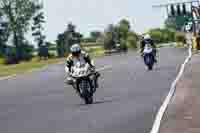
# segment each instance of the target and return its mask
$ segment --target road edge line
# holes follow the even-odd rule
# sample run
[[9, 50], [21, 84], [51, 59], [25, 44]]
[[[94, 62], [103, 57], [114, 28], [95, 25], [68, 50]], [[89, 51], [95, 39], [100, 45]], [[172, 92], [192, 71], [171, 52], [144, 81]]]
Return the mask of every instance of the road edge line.
[[18, 76], [19, 75], [26, 74], [27, 73], [31, 73], [39, 71], [43, 71], [49, 67], [49, 65], [60, 65], [64, 63], [64, 61], [59, 62], [54, 64], [49, 64], [44, 66], [40, 68], [34, 68], [21, 73], [16, 74], [18, 73], [6, 76], [0, 77], [0, 81], [5, 80], [7, 80]]
[[9, 79], [17, 76], [17, 74], [14, 74], [9, 76], [3, 77], [2, 78], [1, 76], [0, 81], [7, 80]]
[[48, 65], [45, 66], [40, 68], [31, 69], [27, 71], [21, 73], [15, 74], [10, 75], [5, 77], [0, 77], [0, 81], [7, 80], [18, 76], [19, 75], [28, 74], [26, 73], [31, 73], [39, 71], [42, 71], [48, 68]]
[[177, 82], [179, 81], [183, 74], [185, 69], [185, 67], [192, 57], [192, 48], [190, 45], [188, 49], [188, 54], [189, 54], [186, 58], [184, 62], [181, 66], [180, 70], [175, 80], [172, 82], [171, 87], [169, 93], [165, 99], [165, 100], [159, 110], [156, 116], [156, 118], [153, 125], [152, 129], [150, 133], [159, 133], [161, 122], [164, 115], [171, 100], [175, 93], [176, 89]]
[[98, 72], [103, 71], [107, 69], [111, 69], [112, 67], [112, 65], [106, 65], [108, 66], [104, 66], [97, 69], [97, 71], [100, 71]]
[[[47, 65], [41, 68], [32, 69], [25, 72], [26, 73], [31, 73], [39, 71], [43, 71], [49, 67], [49, 65]], [[6, 80], [19, 76], [17, 75], [22, 75], [20, 74], [15, 74], [8, 76], [4, 77], [0, 77], [0, 81]], [[102, 71], [107, 69], [111, 69], [113, 67], [111, 65], [107, 65], [107, 66], [102, 67], [96, 70], [98, 71]], [[57, 65], [61, 64], [64, 62], [60, 63], [57, 63]]]

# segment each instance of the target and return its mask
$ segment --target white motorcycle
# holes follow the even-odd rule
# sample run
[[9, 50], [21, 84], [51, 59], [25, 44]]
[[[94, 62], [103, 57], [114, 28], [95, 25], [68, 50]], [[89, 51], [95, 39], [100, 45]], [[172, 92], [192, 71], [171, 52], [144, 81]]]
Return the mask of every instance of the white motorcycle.
[[81, 98], [84, 99], [85, 103], [88, 104], [92, 104], [93, 102], [93, 94], [95, 93], [96, 89], [96, 87], [94, 81], [92, 77], [94, 73], [93, 72], [93, 71], [89, 65], [90, 64], [81, 64], [80, 62], [78, 63], [74, 66], [72, 67], [70, 75], [73, 79], [73, 81], [72, 85], [74, 89], [78, 90]]

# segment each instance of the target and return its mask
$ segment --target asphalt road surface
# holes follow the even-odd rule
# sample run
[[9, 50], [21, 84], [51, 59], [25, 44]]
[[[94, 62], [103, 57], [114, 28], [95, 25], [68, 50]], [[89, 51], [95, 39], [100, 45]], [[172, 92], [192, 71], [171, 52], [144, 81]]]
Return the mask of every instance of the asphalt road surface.
[[162, 48], [159, 54], [159, 63], [155, 66], [155, 70], [151, 72], [147, 71], [140, 56], [135, 53], [131, 52], [127, 54], [107, 56], [95, 59], [97, 67], [101, 69], [100, 87], [97, 91], [95, 98], [95, 104], [91, 105], [84, 105], [84, 102], [76, 95], [71, 87], [64, 84], [64, 69], [63, 64], [57, 65], [50, 65], [47, 69], [18, 76], [12, 79], [0, 81], [0, 132], [3, 133], [146, 133], [150, 132], [154, 120], [157, 112], [169, 91], [170, 85], [176, 76], [181, 64], [187, 54], [186, 49]]

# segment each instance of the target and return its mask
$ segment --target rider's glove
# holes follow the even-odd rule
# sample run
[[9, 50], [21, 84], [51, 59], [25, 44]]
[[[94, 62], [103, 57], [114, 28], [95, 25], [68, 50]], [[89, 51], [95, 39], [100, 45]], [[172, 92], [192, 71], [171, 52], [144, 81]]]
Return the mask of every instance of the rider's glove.
[[71, 71], [69, 69], [66, 65], [65, 70], [65, 72], [68, 73]]
[[95, 66], [91, 66], [91, 70], [94, 71], [95, 71], [96, 67], [95, 69]]

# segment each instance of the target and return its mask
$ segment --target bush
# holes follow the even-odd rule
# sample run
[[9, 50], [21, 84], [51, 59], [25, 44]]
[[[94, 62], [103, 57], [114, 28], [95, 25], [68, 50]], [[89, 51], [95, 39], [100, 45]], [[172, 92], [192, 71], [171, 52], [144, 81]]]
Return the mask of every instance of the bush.
[[0, 57], [1, 59], [4, 55], [3, 52], [0, 51]]
[[149, 33], [153, 39], [156, 43], [163, 43], [174, 42], [175, 40], [175, 31], [170, 29], [161, 29], [157, 28], [159, 29], [151, 29], [149, 32]]
[[175, 36], [175, 38], [176, 42], [181, 43], [185, 43], [186, 42], [185, 35], [185, 34], [181, 32], [177, 32]]
[[107, 50], [111, 50], [111, 49], [115, 48], [115, 42], [111, 35], [108, 34], [105, 38], [104, 43], [104, 48]]
[[121, 39], [120, 42], [120, 49], [124, 51], [127, 51], [128, 47], [127, 46], [127, 41], [123, 39]]
[[136, 34], [135, 34], [131, 32], [128, 34], [127, 42], [127, 46], [130, 48], [136, 49], [137, 47], [137, 38]]
[[155, 42], [156, 43], [161, 43], [165, 41], [162, 39], [162, 32], [159, 30], [153, 30], [149, 32], [151, 33], [150, 34], [152, 38]]
[[44, 46], [41, 46], [38, 50], [38, 55], [39, 57], [43, 57], [47, 58], [49, 54], [48, 47]]
[[18, 64], [19, 62], [19, 61], [16, 57], [16, 55], [12, 55], [14, 54], [7, 56], [6, 55], [4, 62], [4, 64], [8, 64], [6, 65], [13, 64]]
[[33, 46], [29, 45], [21, 45], [20, 50], [20, 55], [17, 57], [16, 47], [7, 47], [6, 54], [5, 52], [4, 59], [5, 57], [4, 62], [6, 64], [17, 64], [21, 61], [30, 61], [33, 57], [33, 53], [34, 49]]
[[0, 58], [0, 64], [4, 64], [5, 60], [4, 58]]
[[19, 62], [18, 58], [17, 60], [16, 52], [16, 48], [12, 47], [9, 48], [4, 60], [4, 64], [18, 64]]
[[22, 48], [23, 48], [22, 57], [22, 61], [30, 61], [33, 57], [33, 55], [34, 47], [30, 45], [23, 45]]
[[104, 48], [99, 46], [99, 47], [94, 48], [90, 48], [86, 51], [92, 56], [96, 56], [104, 54], [105, 51]]
[[49, 51], [48, 56], [48, 58], [56, 58], [56, 55], [54, 53], [50, 53]]

